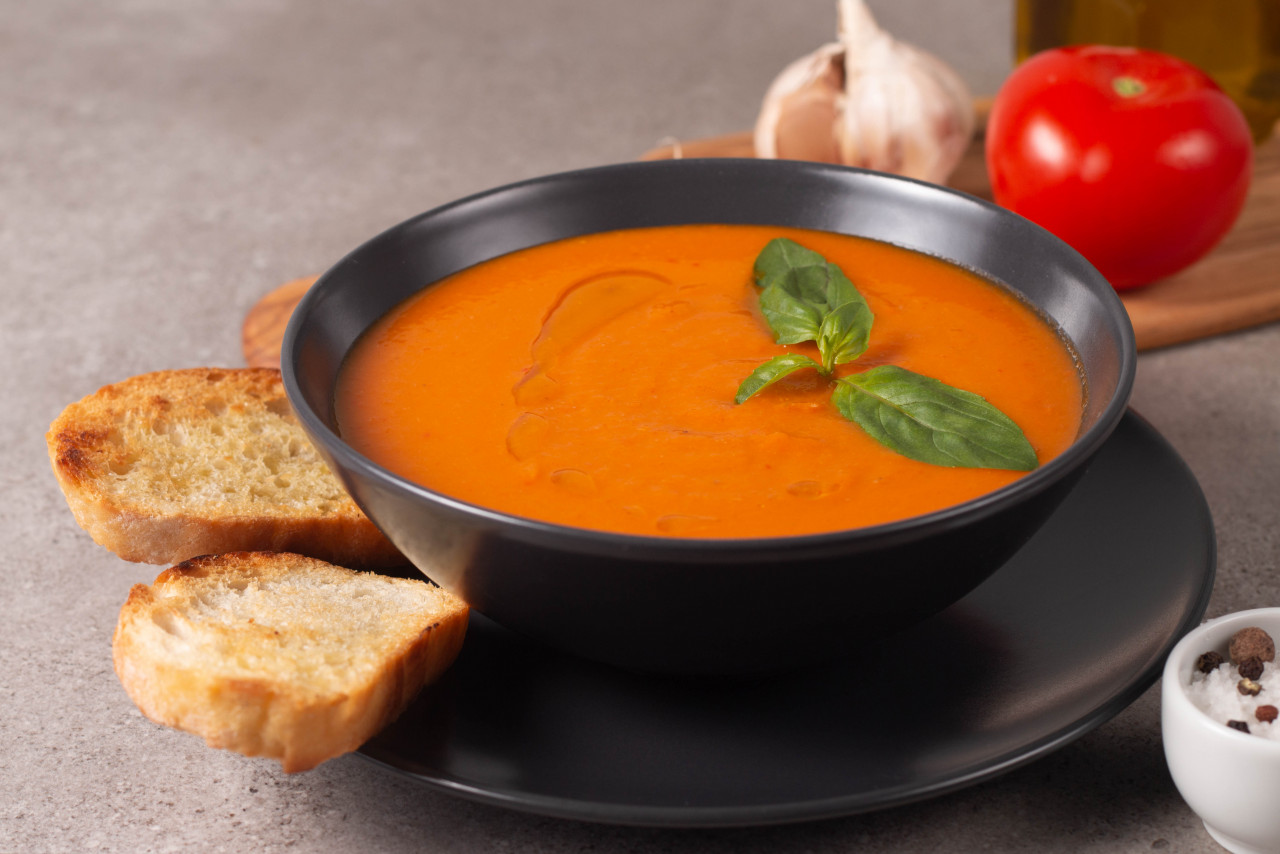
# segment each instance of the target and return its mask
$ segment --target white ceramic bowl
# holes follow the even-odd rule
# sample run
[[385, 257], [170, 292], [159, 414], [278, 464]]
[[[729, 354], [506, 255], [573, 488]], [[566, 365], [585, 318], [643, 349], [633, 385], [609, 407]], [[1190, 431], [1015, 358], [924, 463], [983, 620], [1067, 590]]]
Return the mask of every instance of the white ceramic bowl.
[[1162, 733], [1166, 758], [1174, 781], [1183, 798], [1202, 820], [1211, 836], [1228, 850], [1242, 854], [1280, 853], [1280, 741], [1243, 733], [1209, 717], [1192, 703], [1186, 694], [1197, 658], [1211, 649], [1227, 657], [1228, 640], [1243, 627], [1257, 626], [1280, 639], [1280, 608], [1263, 608], [1230, 614], [1207, 622], [1186, 635], [1170, 653], [1162, 676]]

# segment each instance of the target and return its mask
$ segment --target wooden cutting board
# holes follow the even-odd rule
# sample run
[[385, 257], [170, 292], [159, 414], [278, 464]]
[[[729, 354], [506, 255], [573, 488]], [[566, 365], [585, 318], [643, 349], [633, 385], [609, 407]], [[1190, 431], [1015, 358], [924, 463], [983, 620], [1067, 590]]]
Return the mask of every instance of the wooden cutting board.
[[[1139, 350], [1171, 345], [1280, 320], [1280, 133], [1257, 149], [1253, 181], [1247, 203], [1235, 227], [1209, 255], [1181, 273], [1147, 287], [1120, 294], [1134, 327]], [[278, 366], [283, 330], [294, 307], [316, 277], [307, 277], [286, 283], [265, 296], [247, 315], [242, 330], [243, 355], [250, 366]], [[754, 157], [751, 133], [743, 132], [716, 137], [675, 142], [647, 152], [642, 160], [711, 157]], [[979, 134], [948, 183], [955, 188], [990, 200], [991, 195]], [[978, 102], [980, 118], [987, 104]]]
[[310, 276], [290, 281], [268, 293], [251, 308], [242, 324], [242, 351], [247, 365], [251, 367], [279, 367], [281, 348], [284, 332], [293, 310], [318, 276]]

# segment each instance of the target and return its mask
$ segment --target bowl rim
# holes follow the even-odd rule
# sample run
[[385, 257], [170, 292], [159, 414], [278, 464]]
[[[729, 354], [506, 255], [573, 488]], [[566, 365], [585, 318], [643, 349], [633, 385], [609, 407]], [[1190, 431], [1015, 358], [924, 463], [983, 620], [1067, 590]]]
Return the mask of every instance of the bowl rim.
[[[1183, 679], [1184, 672], [1189, 671], [1188, 660], [1206, 649], [1196, 647], [1202, 645], [1206, 635], [1235, 630], [1265, 621], [1273, 622], [1280, 631], [1280, 606], [1249, 609], [1228, 613], [1204, 622], [1184, 635], [1169, 653], [1163, 669], [1161, 698], [1162, 712], [1174, 711], [1186, 720], [1194, 720], [1196, 728], [1216, 737], [1241, 740], [1238, 744], [1249, 744], [1251, 750], [1272, 751], [1275, 758], [1280, 758], [1280, 739], [1265, 738], [1235, 730], [1216, 720], [1196, 705], [1187, 694], [1187, 685]], [[1169, 738], [1169, 727], [1162, 727], [1162, 738]]]
[[[555, 542], [560, 549], [571, 543], [577, 554], [624, 555], [637, 559], [754, 562], [775, 561], [781, 556], [797, 557], [847, 553], [854, 543], [882, 547], [960, 528], [1000, 512], [1046, 490], [1095, 453], [1114, 430], [1127, 410], [1136, 374], [1136, 341], [1128, 314], [1115, 290], [1087, 259], [1051, 232], [989, 201], [955, 189], [910, 178], [865, 169], [813, 162], [743, 158], [693, 158], [621, 163], [557, 172], [485, 189], [429, 209], [392, 225], [356, 246], [326, 270], [306, 292], [289, 319], [283, 338], [280, 363], [286, 395], [307, 432], [344, 468], [355, 469], [390, 490], [502, 528], [507, 539], [530, 543]], [[1021, 221], [1074, 257], [1096, 278], [1088, 284], [1115, 323], [1120, 343], [1116, 387], [1098, 418], [1058, 456], [1007, 485], [955, 505], [890, 522], [825, 532], [751, 538], [673, 537], [625, 533], [572, 526], [515, 515], [455, 498], [407, 479], [355, 450], [311, 407], [301, 389], [295, 365], [306, 318], [342, 271], [362, 256], [422, 222], [464, 206], [476, 205], [543, 185], [654, 169], [745, 168], [752, 169], [854, 174], [861, 180], [904, 183], [984, 209], [988, 215]], [[933, 256], [958, 264], [942, 255]]]

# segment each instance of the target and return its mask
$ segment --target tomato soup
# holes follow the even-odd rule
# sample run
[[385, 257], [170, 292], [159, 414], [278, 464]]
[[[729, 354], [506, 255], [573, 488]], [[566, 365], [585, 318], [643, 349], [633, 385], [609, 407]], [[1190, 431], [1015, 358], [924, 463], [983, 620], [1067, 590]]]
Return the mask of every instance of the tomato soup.
[[834, 531], [888, 522], [948, 507], [1007, 485], [1023, 472], [938, 466], [910, 459], [886, 448], [841, 415], [831, 401], [832, 381], [815, 371], [796, 372], [738, 405], [733, 401], [740, 382], [766, 359], [789, 352], [817, 355], [813, 342], [779, 346], [761, 313], [752, 271], [756, 255], [774, 237], [789, 237], [843, 269], [875, 313], [869, 347], [858, 359], [835, 368], [837, 377], [891, 363], [980, 395], [1018, 424], [1042, 464], [1068, 447], [1079, 431], [1084, 393], [1076, 360], [1057, 330], [1011, 292], [947, 262], [871, 240], [797, 229], [731, 225], [687, 225], [600, 233], [529, 248], [466, 269], [423, 290], [381, 319], [353, 347], [339, 377], [335, 414], [343, 438], [373, 461], [439, 493], [510, 514], [584, 528], [653, 536], [728, 538], [781, 536]]

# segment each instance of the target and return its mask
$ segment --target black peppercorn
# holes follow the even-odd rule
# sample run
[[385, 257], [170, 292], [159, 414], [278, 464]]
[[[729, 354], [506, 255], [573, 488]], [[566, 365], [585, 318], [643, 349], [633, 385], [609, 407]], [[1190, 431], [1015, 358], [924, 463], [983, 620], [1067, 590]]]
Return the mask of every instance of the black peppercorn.
[[1230, 720], [1226, 725], [1231, 728], [1248, 734], [1250, 731], [1248, 724], [1244, 721]]
[[1241, 676], [1251, 680], [1256, 680], [1262, 675], [1264, 668], [1264, 663], [1262, 659], [1256, 656], [1251, 656], [1239, 662], [1238, 669]]
[[1222, 655], [1214, 651], [1209, 651], [1199, 656], [1196, 662], [1196, 668], [1199, 672], [1207, 674], [1214, 670], [1223, 663], [1224, 660]]

